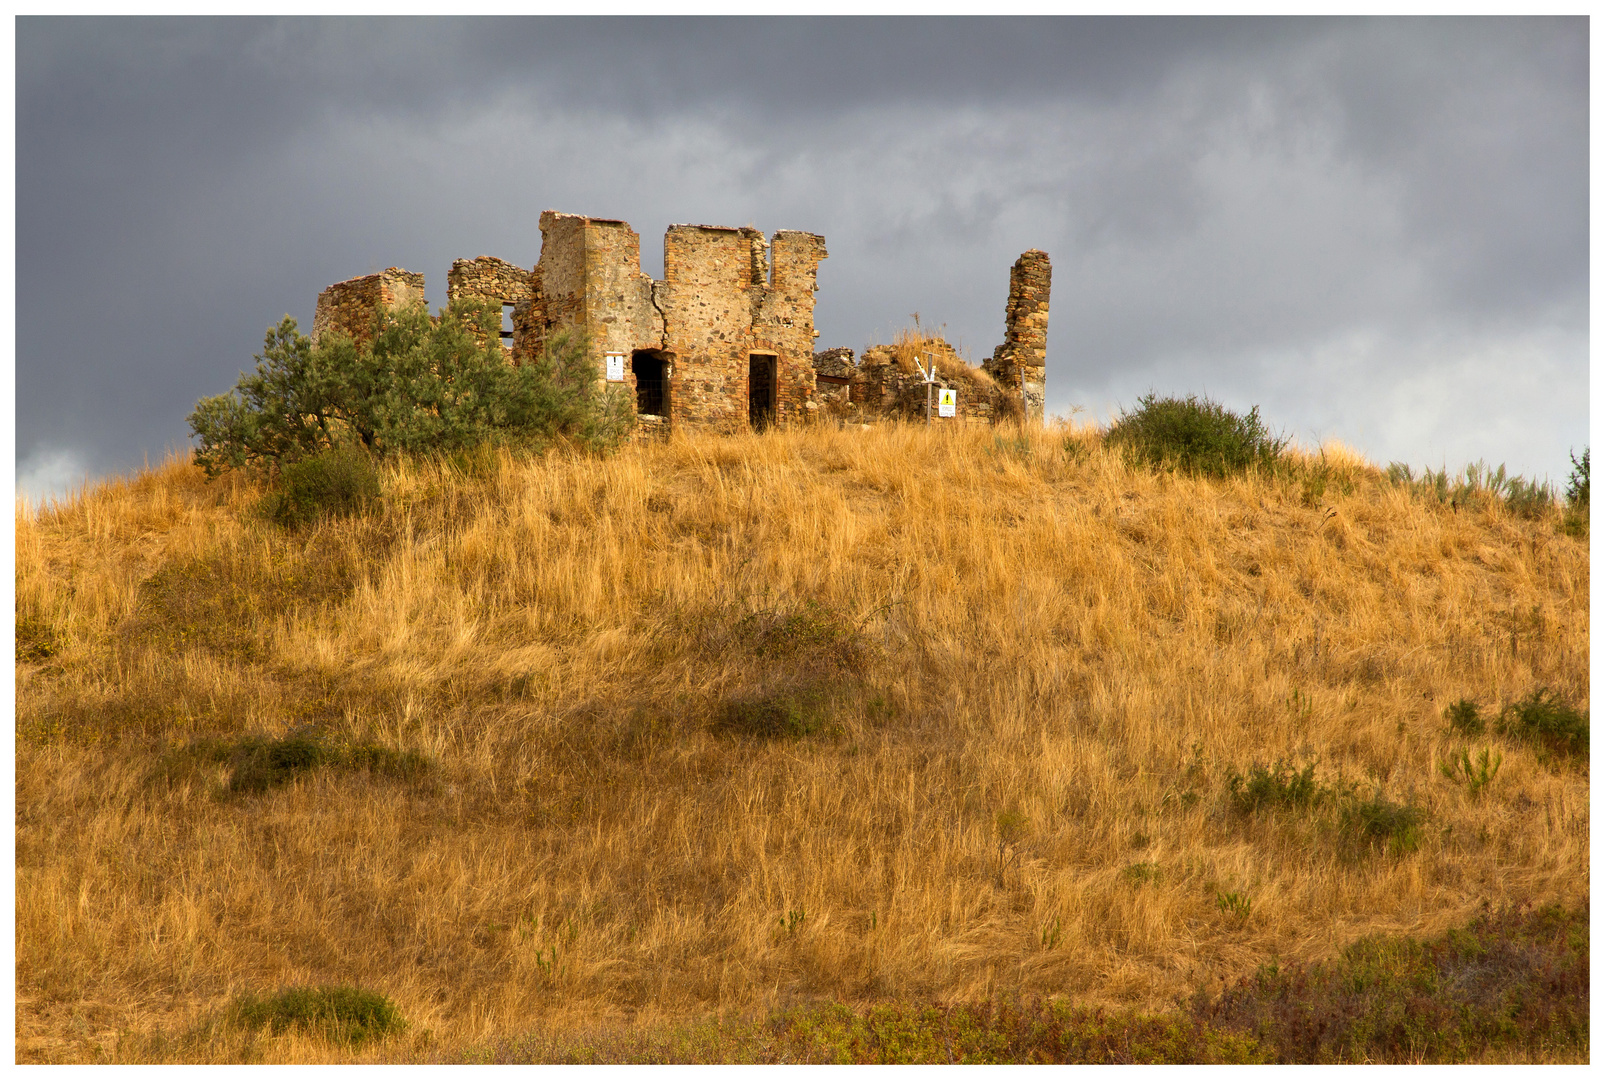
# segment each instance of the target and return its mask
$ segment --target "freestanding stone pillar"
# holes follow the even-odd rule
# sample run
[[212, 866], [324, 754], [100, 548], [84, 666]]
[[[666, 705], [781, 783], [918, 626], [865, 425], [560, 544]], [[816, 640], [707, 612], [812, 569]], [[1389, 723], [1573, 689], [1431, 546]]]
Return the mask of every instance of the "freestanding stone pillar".
[[1039, 424], [1043, 421], [1045, 405], [1045, 357], [1051, 281], [1051, 261], [1045, 252], [1033, 249], [1021, 254], [1011, 269], [1009, 294], [1005, 314], [1006, 327], [1004, 343], [997, 347], [990, 361], [984, 366], [1000, 385], [1020, 395], [1026, 422]]

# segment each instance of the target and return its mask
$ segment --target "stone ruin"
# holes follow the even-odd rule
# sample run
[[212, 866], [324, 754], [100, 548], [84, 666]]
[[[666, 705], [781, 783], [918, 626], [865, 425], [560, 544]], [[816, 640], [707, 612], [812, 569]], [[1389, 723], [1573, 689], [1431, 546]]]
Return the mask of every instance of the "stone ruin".
[[[979, 368], [968, 364], [940, 337], [903, 334], [890, 346], [871, 346], [856, 363], [851, 348], [814, 351], [813, 311], [818, 265], [827, 255], [822, 236], [783, 229], [767, 239], [757, 229], [674, 224], [665, 235], [663, 281], [641, 272], [639, 237], [624, 221], [545, 211], [540, 218], [542, 242], [538, 263], [530, 271], [489, 255], [454, 262], [448, 275], [448, 300], [478, 299], [502, 306], [502, 344], [513, 364], [538, 356], [549, 336], [564, 330], [582, 333], [600, 379], [623, 385], [635, 404], [640, 434], [666, 433], [672, 428], [729, 432], [829, 419], [863, 421], [925, 417], [927, 386], [914, 361], [937, 368], [936, 387], [956, 390], [956, 422], [1042, 421], [1045, 397], [1045, 354], [1051, 267], [1047, 254], [1033, 249], [1020, 256], [1011, 273], [1004, 342]], [[424, 303], [424, 276], [394, 268], [331, 285], [318, 296], [311, 338], [337, 332], [365, 342], [381, 306]]]

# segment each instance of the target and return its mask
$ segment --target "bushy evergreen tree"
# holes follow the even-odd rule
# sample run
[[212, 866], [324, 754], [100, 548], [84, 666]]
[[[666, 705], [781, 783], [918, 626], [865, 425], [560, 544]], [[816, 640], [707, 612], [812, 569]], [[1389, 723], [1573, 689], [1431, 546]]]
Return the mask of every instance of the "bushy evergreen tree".
[[243, 373], [232, 392], [201, 399], [187, 421], [198, 444], [194, 459], [211, 477], [231, 468], [266, 468], [270, 471], [341, 445], [358, 443], [372, 454], [452, 451], [494, 441], [541, 445], [561, 435], [593, 447], [617, 441], [626, 431], [632, 416], [623, 393], [600, 384], [580, 337], [555, 334], [534, 362], [516, 366], [508, 361], [499, 343], [500, 309], [480, 302], [458, 302], [431, 318], [420, 304], [379, 311], [369, 342], [358, 345], [345, 335], [331, 335], [314, 346], [289, 316], [268, 332], [254, 374]]

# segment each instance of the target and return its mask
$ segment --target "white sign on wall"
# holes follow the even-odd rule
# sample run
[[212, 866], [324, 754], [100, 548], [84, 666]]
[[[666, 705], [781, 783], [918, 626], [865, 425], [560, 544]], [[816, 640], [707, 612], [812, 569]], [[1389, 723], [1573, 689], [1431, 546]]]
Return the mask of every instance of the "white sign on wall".
[[624, 382], [624, 353], [606, 353], [606, 381], [611, 382]]
[[939, 417], [956, 417], [956, 389], [942, 387], [939, 391]]

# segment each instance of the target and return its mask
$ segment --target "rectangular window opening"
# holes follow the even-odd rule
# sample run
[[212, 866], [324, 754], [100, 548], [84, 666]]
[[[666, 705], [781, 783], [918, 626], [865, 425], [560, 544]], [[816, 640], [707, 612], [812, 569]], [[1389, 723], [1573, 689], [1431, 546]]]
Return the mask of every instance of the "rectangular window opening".
[[514, 304], [510, 302], [503, 302], [502, 306], [501, 327], [500, 336], [502, 340], [510, 342], [514, 335], [514, 326], [513, 322]]

